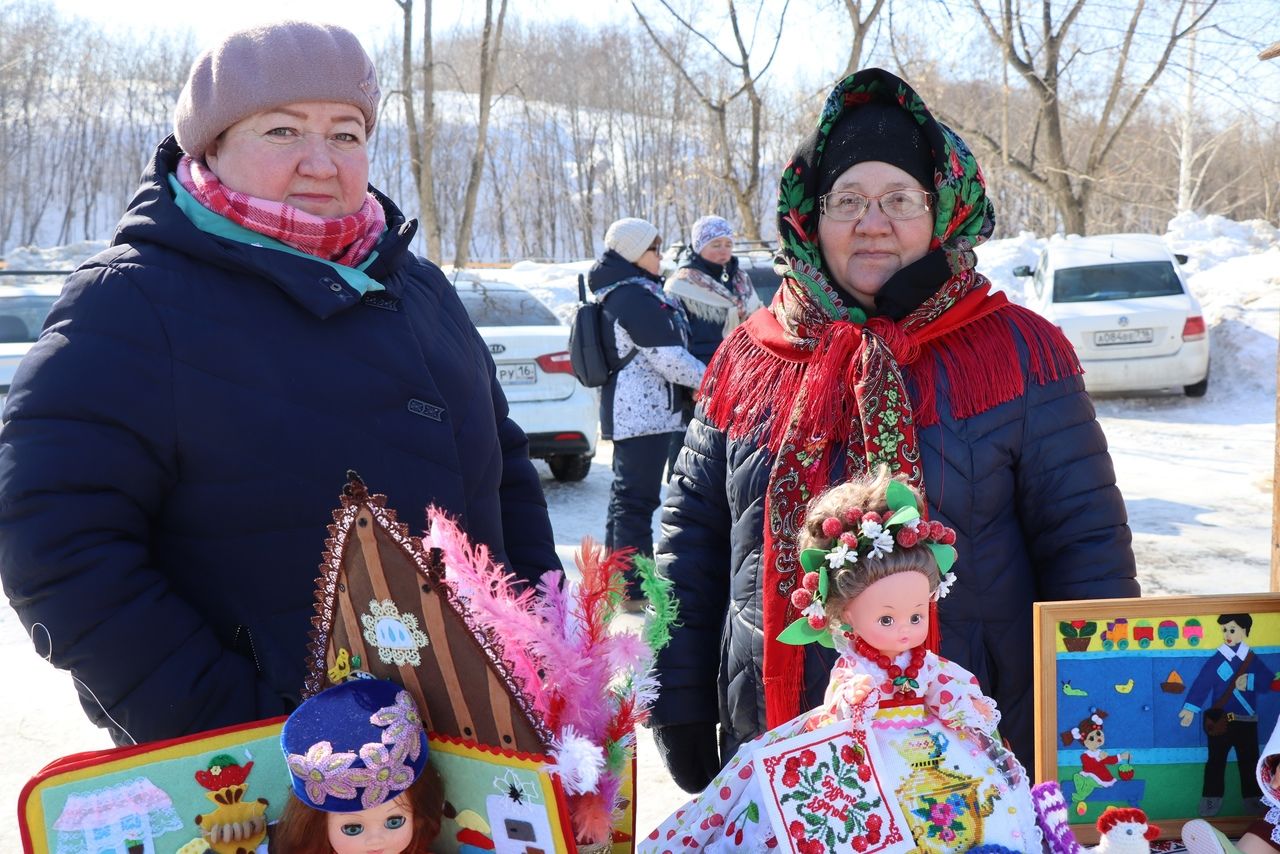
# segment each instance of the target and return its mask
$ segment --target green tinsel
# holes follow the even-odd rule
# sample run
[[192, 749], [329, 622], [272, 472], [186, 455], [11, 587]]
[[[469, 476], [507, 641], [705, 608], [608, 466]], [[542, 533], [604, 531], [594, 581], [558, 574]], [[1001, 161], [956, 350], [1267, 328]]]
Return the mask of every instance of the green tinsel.
[[606, 757], [605, 762], [607, 771], [615, 774], [622, 770], [630, 759], [632, 752], [631, 748], [620, 741], [611, 741], [606, 744], [605, 749]]
[[634, 559], [634, 569], [641, 579], [640, 586], [648, 600], [651, 611], [647, 618], [643, 634], [644, 641], [656, 655], [671, 639], [670, 629], [678, 617], [676, 601], [672, 594], [672, 581], [658, 573], [655, 562], [649, 557], [638, 555]]

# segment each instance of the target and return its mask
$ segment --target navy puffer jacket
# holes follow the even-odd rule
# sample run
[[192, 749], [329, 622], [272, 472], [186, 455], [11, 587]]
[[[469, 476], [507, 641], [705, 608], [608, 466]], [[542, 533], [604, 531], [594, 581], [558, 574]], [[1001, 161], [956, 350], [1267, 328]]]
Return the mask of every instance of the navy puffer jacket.
[[296, 702], [302, 683], [318, 566], [347, 469], [358, 471], [373, 492], [384, 493], [410, 528], [420, 532], [429, 503], [454, 515], [475, 541], [486, 543], [525, 580], [558, 566], [544, 497], [521, 430], [511, 420], [487, 349], [442, 272], [407, 249], [415, 227], [384, 199], [389, 228], [367, 273], [386, 287], [363, 298], [320, 261], [214, 237], [197, 229], [176, 206], [166, 181], [180, 154], [171, 139], [161, 146], [110, 247], [71, 274], [41, 336], [15, 377], [0, 434], [0, 568], [6, 593], [26, 627], [40, 622], [50, 633], [53, 663], [81, 679], [85, 710], [118, 741], [159, 739], [284, 713]]
[[[1139, 595], [1125, 511], [1103, 435], [1079, 376], [1042, 386], [1028, 380], [1025, 395], [962, 421], [950, 416], [950, 386], [940, 365], [938, 389], [940, 424], [918, 429], [931, 518], [957, 529], [957, 582], [940, 606], [942, 654], [974, 673], [1003, 713], [1002, 733], [1029, 768], [1034, 754], [1032, 603], [1039, 600], [1108, 598]], [[763, 658], [761, 587], [765, 489], [774, 458], [752, 441], [732, 441], [705, 420], [700, 407], [686, 436], [662, 514], [662, 536], [656, 554], [660, 569], [674, 582], [682, 626], [657, 659], [656, 672], [662, 688], [652, 716], [655, 726], [719, 722], [723, 759], [766, 729], [761, 673]], [[807, 708], [819, 704], [835, 654], [812, 643], [806, 649], [805, 675]], [[844, 480], [838, 465], [830, 483]]]

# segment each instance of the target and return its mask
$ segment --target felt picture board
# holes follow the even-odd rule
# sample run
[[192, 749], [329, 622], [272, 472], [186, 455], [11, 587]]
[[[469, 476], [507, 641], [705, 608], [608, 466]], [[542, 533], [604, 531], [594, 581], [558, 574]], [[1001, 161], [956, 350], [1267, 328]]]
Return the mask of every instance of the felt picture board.
[[[18, 800], [19, 832], [26, 854], [204, 854], [197, 815], [206, 823], [223, 814], [233, 821], [262, 806], [268, 823], [277, 821], [290, 789], [289, 773], [279, 746], [283, 717], [168, 740], [71, 755], [51, 762], [25, 785]], [[239, 789], [237, 797], [226, 797], [228, 789]]]
[[[1107, 805], [1139, 807], [1162, 829], [1161, 839], [1177, 839], [1185, 822], [1200, 816], [1206, 785], [1223, 787], [1218, 814], [1204, 817], [1228, 834], [1238, 836], [1257, 815], [1244, 803], [1242, 792], [1255, 779], [1256, 754], [1251, 753], [1267, 741], [1280, 714], [1280, 593], [1260, 593], [1247, 595], [1187, 596], [1037, 603], [1034, 608], [1036, 659], [1036, 767], [1039, 780], [1057, 780], [1062, 786], [1073, 831], [1082, 841], [1097, 842], [1096, 820]], [[1224, 644], [1229, 631], [1234, 644]]]
[[[260, 810], [270, 825], [277, 821], [290, 792], [289, 773], [279, 746], [284, 718], [275, 718], [171, 740], [71, 755], [50, 763], [24, 786], [18, 801], [19, 830], [25, 854], [186, 854], [227, 853], [202, 841], [197, 815], [206, 825], [218, 815], [234, 820], [226, 811]], [[499, 854], [523, 854], [530, 851], [575, 852], [564, 794], [559, 778], [546, 770], [546, 758], [429, 734], [430, 759], [443, 778], [447, 803], [441, 833], [432, 850], [438, 854], [493, 851]], [[616, 826], [611, 854], [630, 854], [634, 843], [634, 809], [631, 805]], [[220, 796], [230, 785], [238, 790], [236, 797]], [[634, 790], [634, 766], [624, 788]], [[267, 852], [266, 840], [252, 847], [260, 854]]]

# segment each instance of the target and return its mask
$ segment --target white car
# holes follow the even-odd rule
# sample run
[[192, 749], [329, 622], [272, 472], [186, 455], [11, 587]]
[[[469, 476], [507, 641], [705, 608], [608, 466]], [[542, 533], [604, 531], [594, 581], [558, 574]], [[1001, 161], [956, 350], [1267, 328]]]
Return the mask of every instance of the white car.
[[[44, 277], [48, 284], [9, 284], [0, 279], [0, 406], [2, 406], [19, 363], [40, 335], [45, 319], [61, 292], [62, 284], [60, 278]], [[32, 280], [24, 276], [25, 281]]]
[[470, 317], [488, 346], [497, 367], [498, 378], [509, 403], [511, 417], [528, 435], [530, 457], [545, 459], [557, 481], [583, 480], [589, 472], [597, 441], [599, 403], [595, 393], [578, 383], [572, 372], [568, 347], [569, 330], [545, 304], [520, 286], [458, 277], [454, 285]]
[[1205, 395], [1209, 383], [1210, 345], [1200, 305], [1190, 291], [1180, 267], [1187, 257], [1173, 254], [1159, 236], [1140, 234], [1114, 234], [1083, 237], [1054, 238], [1042, 252], [1033, 271], [1025, 265], [1014, 269], [1015, 276], [1033, 276], [1027, 292], [1027, 305], [1057, 325], [1072, 343], [1085, 370], [1084, 383], [1090, 392], [1136, 391], [1180, 387], [1191, 398]]

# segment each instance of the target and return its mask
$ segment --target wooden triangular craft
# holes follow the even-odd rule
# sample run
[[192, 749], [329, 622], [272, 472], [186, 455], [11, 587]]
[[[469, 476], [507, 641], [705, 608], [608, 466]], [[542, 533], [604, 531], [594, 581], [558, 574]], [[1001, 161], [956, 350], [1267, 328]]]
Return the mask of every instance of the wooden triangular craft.
[[341, 498], [342, 508], [335, 511], [317, 584], [315, 630], [309, 653], [305, 696], [312, 695], [356, 673], [392, 680], [404, 686], [414, 697], [430, 732], [534, 755], [548, 753], [552, 735], [533, 712], [531, 702], [513, 680], [499, 640], [475, 625], [463, 604], [444, 581], [444, 568], [437, 552], [426, 549], [386, 505], [386, 496], [371, 495], [357, 475], [351, 473]]

